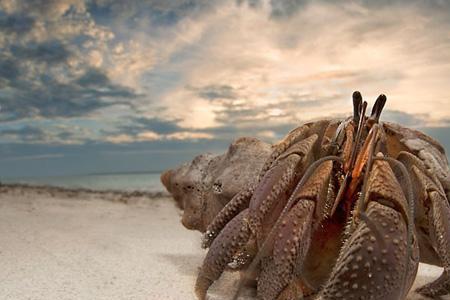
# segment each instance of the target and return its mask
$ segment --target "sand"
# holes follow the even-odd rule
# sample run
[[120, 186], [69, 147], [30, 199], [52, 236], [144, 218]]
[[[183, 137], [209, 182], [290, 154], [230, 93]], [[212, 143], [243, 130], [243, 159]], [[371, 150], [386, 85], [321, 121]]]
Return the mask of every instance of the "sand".
[[[0, 299], [30, 299], [196, 299], [193, 290], [196, 273], [206, 252], [200, 248], [200, 234], [183, 228], [179, 221], [180, 212], [169, 197], [164, 195], [100, 193], [82, 192], [18, 186], [0, 188]], [[227, 274], [211, 290], [209, 299], [226, 299], [236, 284], [236, 274]], [[420, 274], [416, 282], [424, 283], [439, 275], [441, 269], [421, 264]], [[412, 293], [408, 299], [423, 299]]]

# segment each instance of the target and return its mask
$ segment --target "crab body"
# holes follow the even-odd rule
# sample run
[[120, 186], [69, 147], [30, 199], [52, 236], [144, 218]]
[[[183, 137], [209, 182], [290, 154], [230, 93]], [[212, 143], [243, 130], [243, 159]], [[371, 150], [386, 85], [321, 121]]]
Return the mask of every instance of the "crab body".
[[240, 286], [256, 284], [258, 297], [262, 299], [299, 299], [305, 295], [322, 299], [404, 299], [414, 281], [419, 261], [443, 267], [444, 271], [439, 279], [419, 289], [420, 294], [433, 297], [450, 293], [450, 174], [444, 150], [440, 144], [422, 133], [396, 124], [378, 122], [386, 99], [383, 95], [378, 98], [369, 117], [365, 116], [366, 103], [356, 91], [353, 96], [354, 115], [344, 120], [324, 120], [306, 124], [293, 130], [280, 142], [273, 146], [273, 152], [265, 163], [256, 181], [235, 195], [210, 223], [204, 236], [203, 246], [209, 249], [196, 282], [196, 291], [199, 298], [204, 299], [210, 285], [217, 280], [225, 269], [242, 270]]

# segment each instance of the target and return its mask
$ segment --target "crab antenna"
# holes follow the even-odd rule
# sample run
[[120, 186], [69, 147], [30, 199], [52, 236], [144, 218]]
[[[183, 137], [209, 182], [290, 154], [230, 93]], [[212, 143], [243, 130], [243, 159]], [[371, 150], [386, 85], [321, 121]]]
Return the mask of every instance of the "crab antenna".
[[362, 101], [362, 97], [360, 92], [359, 91], [355, 91], [352, 96], [353, 100], [353, 110], [354, 114], [353, 119], [357, 125], [359, 123], [361, 111]]
[[381, 94], [377, 99], [372, 109], [371, 115], [370, 119], [376, 120], [374, 121], [377, 123], [378, 123], [381, 113], [387, 100], [386, 96], [383, 94]]
[[353, 146], [350, 163], [350, 170], [353, 169], [356, 160], [357, 154], [357, 150], [359, 146], [361, 138], [362, 132], [362, 130], [364, 123], [365, 114], [367, 106], [367, 102], [365, 101], [362, 103], [359, 123], [357, 129], [356, 138]]

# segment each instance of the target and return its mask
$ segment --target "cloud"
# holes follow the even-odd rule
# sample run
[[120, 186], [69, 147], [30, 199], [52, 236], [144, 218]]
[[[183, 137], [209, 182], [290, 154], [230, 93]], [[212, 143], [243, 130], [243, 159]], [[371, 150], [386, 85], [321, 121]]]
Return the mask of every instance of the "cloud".
[[0, 55], [0, 87], [4, 87], [9, 84], [8, 83], [17, 79], [20, 74], [20, 71], [18, 66], [14, 60], [9, 58], [2, 55]]
[[166, 120], [156, 117], [139, 117], [128, 120], [127, 124], [118, 125], [112, 130], [104, 130], [103, 133], [106, 137], [105, 140], [116, 144], [149, 141], [180, 140], [187, 140], [210, 139], [214, 138], [214, 135], [208, 132], [203, 131], [190, 128], [183, 128], [177, 124], [178, 120]]
[[119, 135], [115, 135], [107, 136], [105, 139], [106, 141], [111, 143], [116, 144], [131, 143], [135, 141], [135, 139], [131, 136], [124, 134], [117, 134]]
[[9, 129], [1, 130], [0, 132], [0, 136], [3, 138], [23, 141], [28, 142], [45, 141], [46, 134], [43, 130], [38, 128], [29, 126], [26, 126], [19, 129]]
[[33, 125], [16, 126], [0, 129], [0, 136], [3, 144], [8, 143], [37, 144], [79, 144], [83, 144], [92, 138], [92, 133], [84, 128], [77, 126], [73, 126], [69, 127], [61, 125], [51, 126], [39, 125], [35, 124]]
[[4, 87], [0, 95], [2, 102], [2, 113], [0, 117], [0, 121], [8, 121], [39, 117], [50, 118], [67, 118], [85, 116], [101, 108], [117, 105], [132, 107], [132, 99], [139, 97], [133, 90], [111, 81], [104, 71], [86, 64], [74, 69], [68, 62], [77, 58], [61, 40], [51, 40], [40, 43], [27, 43], [19, 45], [14, 44], [9, 47], [9, 51], [0, 56], [0, 86]]
[[[357, 14], [360, 8], [375, 10], [378, 9], [396, 9], [411, 6], [419, 8], [422, 10], [428, 10], [435, 11], [449, 8], [450, 6], [447, 1], [435, 0], [428, 1], [412, 0], [383, 0], [379, 1], [363, 0], [358, 1], [347, 1], [352, 6], [351, 11]], [[278, 20], [297, 17], [299, 11], [308, 9], [308, 6], [315, 5], [322, 5], [339, 6], [343, 9], [349, 9], [344, 4], [342, 7], [340, 1], [328, 0], [320, 0], [316, 1], [306, 0], [270, 0], [269, 3], [271, 17]], [[265, 1], [258, 1], [246, 1], [250, 3], [259, 3]], [[259, 7], [259, 5], [251, 5], [254, 7]]]
[[190, 87], [187, 88], [195, 92], [199, 97], [210, 100], [219, 99], [236, 99], [237, 95], [232, 86], [226, 85], [209, 85], [200, 88]]
[[12, 45], [10, 50], [17, 60], [34, 60], [40, 62], [45, 62], [49, 64], [54, 64], [66, 62], [71, 55], [70, 51], [58, 40], [53, 40], [37, 44], [33, 43], [19, 46], [17, 45]]
[[3, 0], [0, 6], [6, 13], [13, 14], [22, 11], [24, 11], [33, 16], [44, 19], [52, 20], [60, 18], [70, 10], [84, 11], [85, 9], [84, 0], [43, 0], [25, 1], [7, 0]]
[[[388, 95], [388, 109], [414, 115], [427, 114], [424, 124], [432, 124], [450, 114], [445, 105], [450, 95], [443, 87], [443, 79], [450, 71], [447, 65], [441, 63], [449, 60], [450, 56], [440, 49], [450, 49], [450, 40], [444, 38], [448, 22], [441, 21], [445, 12], [437, 11], [435, 17], [431, 18], [428, 11], [436, 10], [432, 6], [422, 9], [421, 5], [399, 2], [392, 6], [380, 5], [375, 9], [364, 3], [352, 2], [337, 4], [331, 1], [276, 1], [279, 5], [291, 13], [280, 18], [272, 18], [275, 2], [253, 8], [249, 5], [218, 5], [218, 9], [199, 19], [197, 27], [202, 29], [201, 39], [195, 43], [195, 52], [182, 50], [184, 61], [175, 65], [168, 64], [168, 68], [175, 68], [181, 74], [182, 80], [160, 99], [167, 107], [167, 115], [181, 120], [181, 126], [198, 128], [224, 126], [231, 123], [247, 125], [263, 122], [297, 122], [333, 116], [342, 116], [351, 113], [351, 93], [359, 89], [370, 104], [381, 92]], [[428, 90], [437, 98], [432, 101], [423, 101], [429, 97]], [[191, 105], [182, 110], [188, 98]], [[437, 101], [445, 108], [437, 109]], [[215, 99], [210, 103], [203, 101]]]
[[212, 139], [215, 137], [211, 134], [202, 132], [193, 132], [184, 131], [180, 132], [175, 132], [167, 135], [166, 138], [169, 140], [189, 140], [208, 139]]
[[151, 141], [161, 139], [161, 135], [153, 131], [144, 131], [137, 134], [137, 140], [140, 141]]
[[270, 0], [271, 10], [271, 15], [274, 19], [275, 18], [287, 17], [295, 15], [300, 8], [310, 2], [311, 1], [305, 0]]
[[32, 17], [20, 14], [14, 14], [10, 15], [0, 15], [0, 30], [8, 34], [13, 34], [22, 35], [29, 32], [33, 27], [35, 25], [35, 21]]
[[112, 21], [115, 26], [125, 26], [128, 28], [134, 28], [139, 27], [140, 22], [146, 21], [150, 23], [149, 25], [158, 26], [170, 26], [174, 25], [183, 18], [195, 16], [202, 12], [212, 9], [219, 1], [197, 0], [177, 0], [167, 1], [161, 0], [139, 1], [129, 1], [125, 2], [118, 0], [97, 0], [89, 3], [88, 8], [93, 15], [95, 20], [101, 23], [108, 24]]
[[33, 86], [31, 83], [25, 82], [12, 83], [7, 94], [0, 95], [0, 99], [2, 103], [2, 113], [0, 116], [0, 121], [8, 121], [39, 117], [50, 118], [66, 118], [86, 116], [101, 108], [117, 105], [124, 105], [129, 106], [133, 103], [123, 101], [123, 98], [133, 98], [137, 95], [125, 88], [113, 85], [98, 87], [87, 87], [81, 86], [75, 82], [63, 83], [57, 81], [51, 78], [42, 78], [40, 84]]
[[414, 115], [406, 113], [401, 111], [390, 110], [386, 110], [382, 112], [381, 118], [382, 120], [394, 122], [402, 125], [408, 127], [412, 127], [416, 128], [420, 127], [424, 127], [427, 125], [427, 121], [431, 118], [426, 114], [420, 114]]
[[127, 125], [120, 126], [118, 130], [131, 134], [136, 134], [146, 130], [151, 130], [158, 134], [168, 134], [183, 130], [177, 125], [177, 121], [166, 120], [156, 117], [151, 118], [145, 117], [139, 117], [131, 119], [131, 124]]
[[110, 83], [109, 79], [104, 73], [97, 69], [91, 68], [90, 67], [79, 79], [78, 77], [77, 83], [81, 86], [85, 87], [100, 86], [106, 86], [110, 85]]
[[114, 107], [128, 114], [134, 110], [133, 101], [141, 95], [133, 89], [113, 80], [108, 69], [102, 65], [108, 44], [114, 36], [108, 28], [95, 24], [86, 9], [84, 1], [65, 0], [61, 1], [2, 1], [0, 16], [0, 45], [2, 52], [0, 59], [0, 98], [2, 109], [0, 115], [0, 122], [23, 121], [25, 125], [29, 120], [44, 119], [88, 117]]

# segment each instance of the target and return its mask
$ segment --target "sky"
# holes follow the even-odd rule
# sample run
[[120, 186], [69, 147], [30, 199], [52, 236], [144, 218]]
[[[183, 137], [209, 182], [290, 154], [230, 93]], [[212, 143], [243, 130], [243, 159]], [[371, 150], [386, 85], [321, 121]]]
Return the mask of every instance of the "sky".
[[152, 0], [148, 1], [78, 0], [0, 0], [0, 177], [66, 175], [111, 172], [159, 171], [189, 160], [203, 152], [219, 153], [225, 151], [228, 143], [241, 136], [254, 136], [268, 142], [276, 142], [292, 129], [308, 121], [332, 117], [340, 118], [352, 114], [351, 93], [359, 89], [370, 106], [379, 94], [384, 93], [389, 98], [381, 118], [421, 130], [437, 138], [450, 152], [450, 2], [445, 0], [360, 1], [252, 0]]

